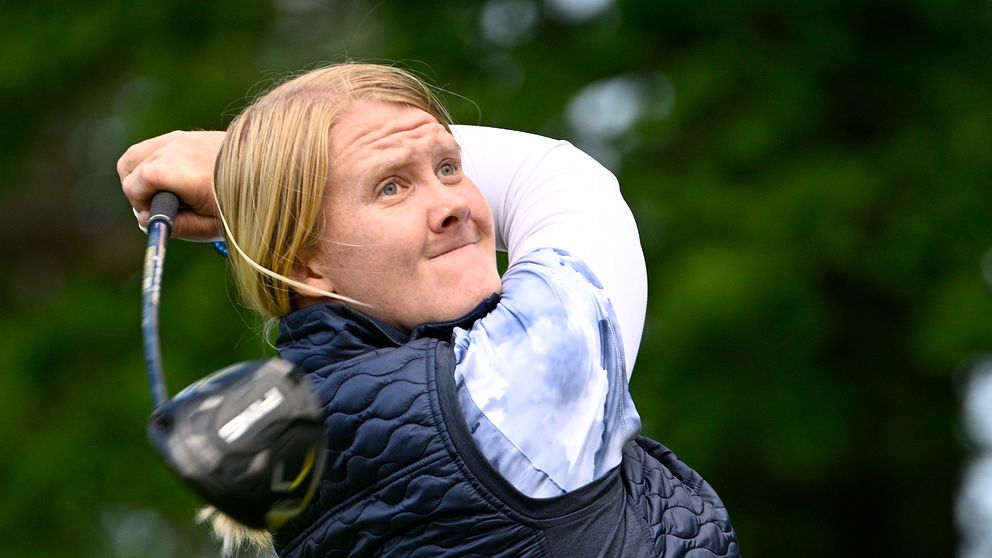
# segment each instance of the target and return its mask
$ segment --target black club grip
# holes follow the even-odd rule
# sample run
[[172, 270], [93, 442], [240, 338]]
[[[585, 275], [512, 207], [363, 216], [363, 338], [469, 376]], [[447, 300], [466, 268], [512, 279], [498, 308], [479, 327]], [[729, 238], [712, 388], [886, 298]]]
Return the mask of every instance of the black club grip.
[[164, 221], [171, 229], [174, 224], [174, 220], [178, 211], [179, 205], [179, 199], [175, 194], [165, 191], [160, 191], [153, 197], [150, 208], [150, 212], [149, 225], [153, 222], [160, 220]]

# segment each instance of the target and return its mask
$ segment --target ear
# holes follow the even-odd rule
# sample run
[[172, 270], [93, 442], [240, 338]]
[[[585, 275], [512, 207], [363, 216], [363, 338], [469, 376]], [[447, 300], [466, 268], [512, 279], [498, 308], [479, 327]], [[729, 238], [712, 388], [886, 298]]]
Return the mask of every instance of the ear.
[[334, 292], [334, 285], [329, 276], [325, 273], [321, 271], [320, 267], [316, 265], [316, 260], [308, 254], [301, 254], [299, 259], [295, 262], [290, 272], [290, 278], [299, 283], [312, 289], [305, 291], [297, 287], [291, 287], [298, 295], [304, 299], [310, 299], [314, 300], [326, 298], [325, 292]]

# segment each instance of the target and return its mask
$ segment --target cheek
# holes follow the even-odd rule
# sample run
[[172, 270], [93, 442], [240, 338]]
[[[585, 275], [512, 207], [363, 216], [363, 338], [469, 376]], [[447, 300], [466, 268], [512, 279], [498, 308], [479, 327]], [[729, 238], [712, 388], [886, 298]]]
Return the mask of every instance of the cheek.
[[412, 272], [406, 258], [406, 251], [396, 249], [395, 247], [379, 243], [344, 246], [340, 245], [328, 254], [327, 262], [331, 277], [343, 286], [347, 284], [349, 288], [367, 291], [377, 289], [380, 284], [393, 282], [398, 278], [409, 277]]
[[473, 219], [478, 227], [491, 237], [494, 233], [494, 218], [490, 207], [479, 192], [477, 199], [473, 200], [472, 211]]
[[391, 230], [390, 223], [377, 220], [375, 215], [359, 210], [352, 211], [338, 210], [333, 212], [328, 212], [323, 235], [323, 240], [325, 251], [331, 264], [340, 263], [342, 268], [346, 262], [350, 268], [363, 264], [371, 264], [383, 258], [382, 251], [391, 251], [394, 240], [388, 237]]
[[394, 234], [399, 230], [395, 223], [370, 223], [357, 228], [345, 237], [333, 237], [333, 230], [324, 237], [325, 268], [336, 287], [342, 294], [352, 293], [355, 298], [376, 302], [382, 302], [417, 277], [416, 258], [419, 248], [413, 235]]

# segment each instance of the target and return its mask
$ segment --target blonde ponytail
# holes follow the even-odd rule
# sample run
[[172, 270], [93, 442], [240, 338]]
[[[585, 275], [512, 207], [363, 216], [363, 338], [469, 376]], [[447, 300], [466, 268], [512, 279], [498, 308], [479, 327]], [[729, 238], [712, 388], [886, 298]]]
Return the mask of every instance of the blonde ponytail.
[[268, 531], [250, 528], [238, 522], [210, 505], [200, 509], [197, 515], [197, 521], [201, 523], [209, 523], [214, 537], [222, 543], [221, 556], [226, 557], [232, 557], [238, 550], [244, 550], [252, 553], [256, 556], [264, 557], [275, 556], [272, 536]]

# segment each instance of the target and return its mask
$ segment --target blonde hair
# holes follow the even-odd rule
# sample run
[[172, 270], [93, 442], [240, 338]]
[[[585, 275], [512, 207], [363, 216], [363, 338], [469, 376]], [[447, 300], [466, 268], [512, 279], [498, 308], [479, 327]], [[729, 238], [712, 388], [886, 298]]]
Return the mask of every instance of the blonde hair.
[[270, 556], [275, 553], [272, 535], [268, 531], [250, 528], [238, 522], [211, 506], [205, 506], [198, 511], [197, 521], [210, 524], [213, 536], [221, 542], [221, 555], [226, 557], [233, 556], [237, 551], [244, 550], [255, 556]]
[[356, 304], [362, 303], [337, 294], [314, 289], [289, 278], [294, 265], [320, 241], [323, 231], [323, 203], [325, 191], [329, 186], [329, 149], [331, 129], [342, 113], [355, 101], [373, 101], [406, 104], [431, 114], [447, 129], [452, 119], [429, 86], [410, 72], [392, 66], [348, 62], [307, 72], [276, 87], [249, 106], [231, 123], [217, 159], [214, 180], [220, 216], [228, 243], [233, 248], [231, 262], [234, 278], [241, 297], [247, 305], [268, 319], [283, 317], [292, 310], [293, 291], [328, 297]]
[[[244, 110], [231, 122], [217, 158], [214, 179], [219, 214], [231, 252], [232, 271], [241, 298], [248, 306], [270, 320], [287, 315], [293, 308], [293, 291], [363, 304], [338, 294], [316, 290], [289, 278], [294, 265], [319, 243], [324, 229], [323, 205], [329, 182], [331, 128], [354, 101], [377, 101], [409, 105], [429, 113], [448, 130], [452, 119], [430, 87], [408, 71], [390, 66], [349, 62], [309, 71], [273, 88]], [[229, 555], [241, 547], [260, 552], [271, 552], [272, 540], [269, 533], [244, 526], [209, 506], [200, 511], [199, 520], [211, 523], [214, 535], [223, 541], [222, 554]]]

